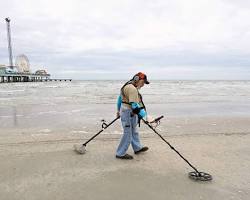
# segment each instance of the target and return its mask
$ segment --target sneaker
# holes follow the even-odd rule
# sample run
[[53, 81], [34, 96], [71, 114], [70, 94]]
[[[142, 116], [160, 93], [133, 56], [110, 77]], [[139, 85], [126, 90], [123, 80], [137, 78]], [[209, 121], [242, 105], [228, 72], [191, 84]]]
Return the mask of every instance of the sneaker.
[[134, 152], [135, 154], [139, 154], [139, 153], [147, 151], [149, 148], [145, 146], [146, 147], [143, 147], [139, 150]]
[[120, 156], [116, 155], [116, 158], [122, 159], [126, 159], [130, 160], [133, 159], [133, 156], [132, 156], [128, 154], [123, 155], [125, 156]]

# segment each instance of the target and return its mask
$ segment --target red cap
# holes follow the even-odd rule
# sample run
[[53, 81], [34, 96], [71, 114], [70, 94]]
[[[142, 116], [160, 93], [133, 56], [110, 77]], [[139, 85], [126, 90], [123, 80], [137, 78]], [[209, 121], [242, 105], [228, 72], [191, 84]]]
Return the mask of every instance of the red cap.
[[134, 77], [138, 76], [139, 78], [139, 80], [144, 80], [145, 85], [146, 84], [149, 84], [149, 80], [148, 82], [147, 78], [146, 74], [145, 74], [141, 72], [137, 73]]

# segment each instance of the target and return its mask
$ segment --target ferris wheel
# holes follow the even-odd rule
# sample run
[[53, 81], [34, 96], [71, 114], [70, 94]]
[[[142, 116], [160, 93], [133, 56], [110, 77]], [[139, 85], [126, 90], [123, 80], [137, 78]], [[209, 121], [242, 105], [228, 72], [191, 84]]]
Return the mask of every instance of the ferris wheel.
[[25, 73], [30, 73], [30, 64], [27, 56], [23, 54], [22, 54], [20, 55], [19, 55], [16, 57], [15, 64], [17, 68], [18, 72]]

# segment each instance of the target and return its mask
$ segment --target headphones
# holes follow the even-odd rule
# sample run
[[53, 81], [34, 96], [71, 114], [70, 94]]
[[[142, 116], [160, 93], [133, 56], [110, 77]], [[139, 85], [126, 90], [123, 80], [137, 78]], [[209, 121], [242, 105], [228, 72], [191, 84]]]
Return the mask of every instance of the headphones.
[[137, 75], [135, 75], [132, 80], [137, 82], [138, 81], [140, 80], [140, 77]]

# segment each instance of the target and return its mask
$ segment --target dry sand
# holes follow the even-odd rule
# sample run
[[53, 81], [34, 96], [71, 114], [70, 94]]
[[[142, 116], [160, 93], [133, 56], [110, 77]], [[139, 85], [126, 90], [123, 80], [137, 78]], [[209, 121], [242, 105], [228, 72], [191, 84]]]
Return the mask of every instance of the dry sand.
[[[0, 200], [68, 200], [72, 199], [93, 200], [99, 199], [104, 200], [129, 200], [134, 199], [153, 200], [164, 200], [168, 199], [175, 200], [224, 200], [237, 199], [248, 200], [250, 195], [250, 130], [250, 125], [244, 122], [244, 131], [238, 131], [235, 125], [232, 132], [223, 132], [224, 128], [214, 131], [214, 133], [204, 134], [170, 135], [164, 137], [191, 162], [198, 169], [212, 174], [214, 179], [210, 182], [196, 182], [188, 178], [188, 172], [193, 170], [186, 163], [157, 136], [153, 134], [141, 137], [142, 142], [151, 149], [140, 155], [134, 155], [130, 146], [129, 153], [135, 156], [133, 160], [120, 160], [115, 158], [115, 151], [119, 141], [119, 135], [102, 135], [88, 145], [86, 154], [78, 155], [72, 149], [73, 144], [80, 143], [78, 138], [55, 135], [51, 136], [46, 135], [37, 137], [20, 135], [5, 136], [0, 138]], [[203, 127], [204, 130], [210, 127]]]

